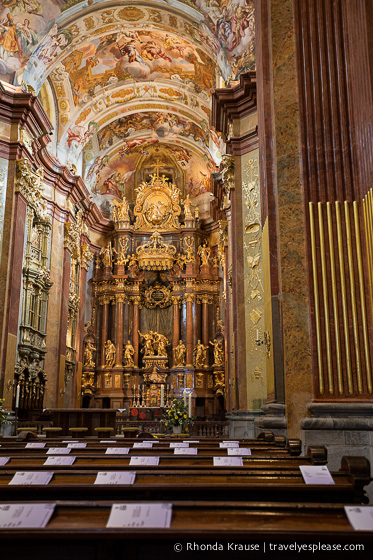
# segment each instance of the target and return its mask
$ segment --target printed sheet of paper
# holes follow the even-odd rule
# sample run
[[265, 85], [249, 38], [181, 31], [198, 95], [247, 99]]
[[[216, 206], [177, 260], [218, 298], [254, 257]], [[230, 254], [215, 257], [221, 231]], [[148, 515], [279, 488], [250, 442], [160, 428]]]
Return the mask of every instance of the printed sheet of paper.
[[324, 466], [314, 465], [309, 466], [303, 465], [299, 467], [301, 471], [305, 484], [320, 484], [324, 485], [335, 484], [335, 483], [331, 475], [327, 466], [323, 465]]
[[63, 455], [68, 454], [71, 452], [71, 448], [63, 447], [58, 448], [54, 447], [52, 447], [48, 449], [47, 454], [52, 455]]
[[25, 447], [26, 448], [44, 448], [46, 445], [46, 443], [40, 442], [36, 442], [32, 443], [27, 443]]
[[198, 449], [196, 448], [184, 448], [178, 447], [174, 449], [174, 454], [177, 455], [197, 455], [198, 453]]
[[73, 442], [68, 444], [68, 448], [85, 448], [87, 447], [87, 443], [79, 442]]
[[235, 443], [239, 444], [241, 442], [238, 440], [223, 440], [222, 444], [223, 443]]
[[62, 443], [79, 443], [79, 441], [77, 440], [63, 440]]
[[0, 504], [0, 528], [42, 528], [46, 526], [53, 513], [56, 504], [47, 504], [40, 503], [36, 504]]
[[54, 474], [53, 472], [41, 471], [37, 472], [28, 471], [24, 472], [16, 472], [15, 474], [9, 483], [9, 485], [48, 485]]
[[219, 442], [219, 447], [222, 448], [239, 448], [239, 443], [237, 442], [221, 442], [220, 444]]
[[98, 472], [94, 484], [111, 485], [125, 485], [134, 484], [136, 476], [136, 472], [124, 471], [111, 471], [109, 472]]
[[130, 466], [158, 466], [159, 464], [159, 457], [153, 456], [132, 456], [130, 460]]
[[113, 504], [107, 526], [109, 528], [169, 528], [171, 523], [172, 513], [172, 504], [168, 503], [131, 503], [129, 504]]
[[100, 440], [100, 443], [107, 443], [111, 444], [116, 443], [118, 442], [115, 440]]
[[226, 466], [239, 467], [243, 466], [243, 461], [242, 457], [236, 457], [218, 456], [220, 457], [215, 457], [213, 458], [213, 462], [214, 466]]
[[153, 445], [153, 443], [151, 442], [134, 442], [133, 447], [134, 449], [137, 448], [151, 449]]
[[127, 455], [129, 452], [130, 448], [126, 447], [110, 447], [106, 449], [105, 454], [118, 455]]
[[196, 443], [200, 443], [200, 440], [183, 440], [183, 443], [190, 443], [188, 444], [193, 443], [193, 444]]
[[11, 457], [0, 457], [0, 466], [4, 466], [5, 465], [9, 462], [10, 458]]
[[76, 458], [75, 456], [70, 455], [68, 456], [52, 456], [47, 458], [43, 465], [50, 466], [67, 466], [71, 465], [75, 462]]
[[187, 442], [171, 442], [169, 445], [170, 448], [187, 448], [189, 447], [189, 443]]
[[344, 506], [345, 512], [348, 518], [348, 519], [354, 530], [359, 531], [373, 531], [373, 506], [362, 506]]
[[251, 455], [251, 449], [249, 448], [229, 448], [227, 449], [228, 455], [235, 456], [247, 456]]

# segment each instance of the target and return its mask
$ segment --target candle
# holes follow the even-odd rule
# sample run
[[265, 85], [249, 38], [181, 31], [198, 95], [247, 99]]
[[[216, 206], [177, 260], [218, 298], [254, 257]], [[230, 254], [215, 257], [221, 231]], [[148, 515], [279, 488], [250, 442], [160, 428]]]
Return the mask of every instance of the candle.
[[191, 395], [189, 392], [188, 399], [188, 416], [191, 417], [192, 415], [192, 406]]
[[164, 405], [164, 386], [162, 383], [161, 387], [160, 400], [160, 406], [163, 407]]
[[257, 328], [256, 335], [256, 339], [258, 342], [259, 338], [259, 332]]
[[183, 394], [184, 405], [186, 405], [186, 389], [184, 389]]
[[16, 402], [15, 407], [18, 408], [19, 408], [20, 392], [20, 386], [18, 383], [16, 393]]

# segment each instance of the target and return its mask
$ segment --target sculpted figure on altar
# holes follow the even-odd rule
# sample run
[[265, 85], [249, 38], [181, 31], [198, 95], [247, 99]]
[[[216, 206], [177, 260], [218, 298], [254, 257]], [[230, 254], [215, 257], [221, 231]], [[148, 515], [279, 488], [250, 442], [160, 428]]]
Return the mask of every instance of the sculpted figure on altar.
[[166, 346], [170, 344], [169, 343], [168, 339], [164, 335], [156, 333], [154, 333], [154, 341], [158, 344], [157, 353], [158, 356], [167, 357], [167, 353]]
[[210, 248], [207, 244], [206, 241], [204, 244], [199, 246], [197, 254], [200, 256], [202, 265], [207, 265], [209, 264], [210, 252], [211, 252]]
[[112, 340], [107, 340], [104, 346], [105, 348], [105, 367], [114, 367], [115, 363], [116, 354], [116, 350], [115, 345], [110, 341]]
[[125, 367], [134, 367], [134, 363], [133, 356], [135, 352], [134, 348], [130, 342], [130, 340], [128, 340], [124, 350], [124, 357]]
[[208, 346], [204, 346], [201, 342], [199, 339], [196, 347], [193, 351], [193, 353], [195, 361], [195, 367], [200, 367], [204, 366], [205, 361], [207, 357]]
[[186, 348], [181, 339], [175, 349], [174, 347], [175, 366], [184, 366], [185, 362]]
[[183, 202], [184, 206], [184, 213], [185, 219], [193, 219], [193, 215], [191, 209], [192, 206], [196, 206], [191, 202], [189, 192]]
[[155, 354], [153, 345], [154, 341], [153, 332], [151, 331], [147, 333], [143, 334], [138, 331], [139, 337], [143, 338], [143, 342], [144, 346], [142, 350], [143, 354], [144, 352], [144, 357], [149, 356], [154, 356]]
[[224, 354], [223, 345], [221, 341], [217, 340], [213, 341], [214, 342], [209, 341], [209, 344], [213, 346], [214, 348], [214, 360], [213, 367], [219, 367], [223, 365], [224, 361]]
[[96, 351], [96, 346], [95, 348], [91, 342], [92, 341], [88, 341], [85, 347], [84, 354], [84, 366], [87, 367], [95, 367], [95, 363], [93, 360], [93, 352]]
[[118, 201], [114, 200], [113, 201], [113, 220], [116, 221], [128, 221], [130, 220], [129, 215], [129, 204], [124, 195], [120, 203]]
[[100, 251], [100, 255], [102, 262], [105, 267], [111, 267], [113, 259], [112, 255], [112, 251], [111, 242], [109, 241], [106, 246], [107, 247], [103, 247]]

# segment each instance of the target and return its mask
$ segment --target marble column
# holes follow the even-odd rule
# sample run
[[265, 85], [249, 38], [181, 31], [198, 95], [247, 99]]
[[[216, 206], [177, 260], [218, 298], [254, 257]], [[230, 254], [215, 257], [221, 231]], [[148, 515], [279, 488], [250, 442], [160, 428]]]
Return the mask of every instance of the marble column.
[[134, 349], [134, 361], [135, 367], [139, 367], [139, 334], [138, 334], [140, 327], [140, 310], [141, 296], [135, 296], [132, 298], [133, 304], [133, 342], [132, 342]]
[[[205, 346], [209, 346], [209, 304], [211, 301], [211, 296], [202, 296], [201, 300], [202, 308], [202, 344]], [[206, 354], [205, 364], [203, 365], [208, 366], [209, 364], [209, 351]]]
[[110, 300], [109, 296], [101, 296], [100, 301], [102, 312], [101, 335], [101, 342], [100, 340], [101, 351], [100, 366], [103, 367], [105, 366], [105, 344], [107, 340], [108, 333], [109, 319], [109, 310]]
[[172, 361], [174, 367], [175, 365], [175, 359], [174, 350], [177, 346], [179, 342], [180, 338], [180, 296], [172, 296], [173, 310], [173, 329], [172, 348], [173, 352], [172, 357]]
[[123, 349], [124, 325], [124, 310], [125, 294], [117, 294], [116, 297], [116, 367], [122, 367]]
[[193, 366], [193, 303], [196, 295], [189, 293], [185, 293], [186, 311], [186, 366], [191, 367]]

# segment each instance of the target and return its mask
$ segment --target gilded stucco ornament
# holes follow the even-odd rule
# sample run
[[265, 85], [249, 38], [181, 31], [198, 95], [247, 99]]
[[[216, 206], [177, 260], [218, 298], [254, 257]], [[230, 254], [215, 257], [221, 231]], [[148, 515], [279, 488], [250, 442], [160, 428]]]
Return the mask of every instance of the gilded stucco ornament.
[[39, 168], [34, 172], [29, 161], [25, 159], [17, 160], [16, 191], [21, 193], [24, 196], [28, 203], [33, 209], [38, 218], [45, 221], [50, 219], [47, 215], [47, 204], [43, 197], [43, 177], [44, 175], [43, 168]]

